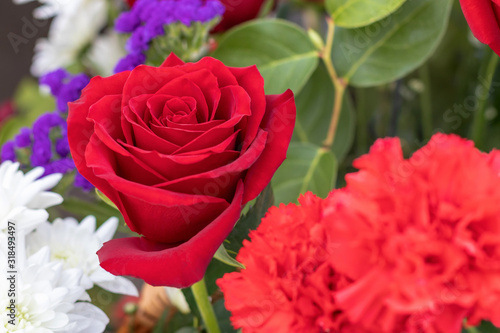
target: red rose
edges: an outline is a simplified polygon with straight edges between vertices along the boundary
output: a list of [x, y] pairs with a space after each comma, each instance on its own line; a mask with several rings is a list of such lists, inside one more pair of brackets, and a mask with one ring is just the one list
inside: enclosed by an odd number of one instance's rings
[[260, 11], [262, 6], [267, 0], [219, 0], [225, 7], [225, 11], [221, 20], [217, 26], [213, 30], [213, 32], [222, 32], [227, 30], [234, 26], [253, 19], [257, 17]]
[[207, 57], [196, 63], [184, 63], [173, 54], [159, 67], [142, 66], [105, 78], [95, 77], [84, 90], [80, 99], [69, 106], [68, 135], [72, 155], [79, 172], [115, 203], [130, 228], [144, 236], [111, 240], [98, 253], [103, 268], [116, 275], [132, 275], [143, 279], [150, 284], [186, 287], [201, 279], [213, 255], [232, 229], [240, 214], [242, 205], [256, 197], [269, 182], [272, 176], [285, 157], [295, 121], [295, 108], [293, 93], [289, 90], [280, 95], [264, 95], [264, 81], [255, 66], [246, 68], [231, 68], [212, 58]]
[[468, 24], [476, 38], [481, 42], [488, 45], [494, 52], [500, 55], [500, 27], [499, 23], [500, 13], [500, 0], [460, 0], [461, 7]]

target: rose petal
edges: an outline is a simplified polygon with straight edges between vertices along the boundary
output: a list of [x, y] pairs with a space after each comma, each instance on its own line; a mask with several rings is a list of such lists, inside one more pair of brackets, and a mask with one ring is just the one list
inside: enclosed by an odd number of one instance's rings
[[251, 100], [247, 92], [242, 88], [238, 86], [228, 86], [220, 89], [221, 95], [220, 101], [217, 109], [215, 113], [214, 119], [225, 119], [223, 120], [231, 119], [238, 115], [251, 116], [252, 114], [250, 107]]
[[238, 115], [233, 118], [214, 127], [206, 131], [202, 134], [190, 142], [186, 144], [176, 151], [175, 150], [174, 154], [179, 154], [188, 152], [192, 152], [208, 148], [214, 146], [223, 141], [232, 135], [236, 131], [234, 127], [239, 123], [244, 116], [242, 115]]
[[[94, 128], [95, 134], [91, 139], [89, 144], [98, 145], [102, 144], [111, 150], [117, 153], [116, 157], [120, 165], [127, 165], [127, 168], [119, 168], [119, 170], [114, 170], [121, 176], [131, 180], [140, 182], [144, 184], [155, 184], [168, 180], [144, 162], [136, 158], [132, 155], [117, 142], [115, 137], [118, 137], [118, 141], [121, 142], [120, 136], [121, 132], [119, 131], [120, 126], [115, 125], [119, 123], [120, 113], [111, 111], [116, 102], [116, 98], [111, 95], [103, 98], [93, 105], [90, 109], [87, 119], [94, 122]], [[89, 155], [87, 158], [87, 165], [94, 165], [100, 163], [102, 156]], [[112, 112], [105, 114], [101, 111], [104, 109]]]
[[[266, 113], [263, 119], [261, 126], [269, 135], [265, 144], [265, 148], [262, 154], [252, 167], [249, 169], [245, 179], [245, 193], [243, 199], [243, 205], [255, 198], [267, 185], [278, 168], [286, 157], [286, 152], [290, 142], [295, 123], [296, 111], [292, 90], [288, 90], [280, 95], [270, 95], [266, 96]], [[250, 147], [255, 144], [262, 144], [257, 137]]]
[[[177, 193], [134, 182], [116, 175], [115, 171], [124, 165], [115, 162], [111, 153], [102, 145], [95, 145], [89, 144], [87, 152], [95, 156], [101, 156], [102, 160], [99, 164], [90, 165], [95, 175], [108, 184], [119, 196], [119, 203], [121, 207], [126, 207], [124, 217], [127, 224], [134, 231], [146, 236], [150, 239], [166, 242], [178, 242], [186, 240], [204, 227], [213, 218], [219, 215], [229, 205], [226, 200], [218, 198], [199, 195], [192, 195], [181, 193]], [[165, 221], [165, 223], [144, 223], [144, 221]]]
[[90, 182], [99, 189], [116, 204], [119, 209], [124, 213], [124, 210], [118, 195], [114, 189], [106, 181], [95, 176], [92, 169], [87, 167], [85, 158], [86, 148], [94, 132], [93, 128], [94, 124], [86, 119], [87, 114], [91, 105], [92, 105], [106, 95], [115, 95], [121, 93], [124, 82], [128, 77], [130, 72], [122, 72], [111, 77], [103, 78], [98, 76], [91, 79], [90, 83], [82, 92], [80, 99], [69, 104], [68, 125], [68, 140], [70, 145], [72, 157], [79, 172]]
[[161, 67], [172, 67], [184, 65], [185, 63], [172, 52], [167, 58], [160, 66]]
[[226, 66], [220, 61], [211, 57], [204, 57], [199, 61], [195, 63], [187, 63], [183, 66], [181, 70], [188, 73], [196, 72], [202, 70], [207, 70], [214, 75], [217, 79], [219, 89], [227, 86], [234, 85], [238, 85], [238, 82], [233, 74], [227, 66]]
[[160, 68], [143, 65], [139, 65], [129, 73], [130, 74], [123, 87], [123, 92], [122, 107], [128, 105], [130, 100], [135, 97], [147, 94], [154, 94], [166, 84], [177, 78], [182, 77], [185, 73], [175, 68]]
[[197, 102], [198, 114], [198, 118], [199, 122], [204, 122], [213, 119], [213, 112], [216, 109], [220, 99], [220, 90], [218, 86], [218, 78], [205, 69], [203, 69], [198, 71], [190, 73], [186, 73], [182, 76], [173, 79], [156, 92], [157, 94], [161, 94], [177, 96], [190, 96], [195, 98]]
[[500, 55], [500, 29], [499, 20], [497, 19], [499, 11], [498, 5], [493, 3], [491, 0], [460, 0], [461, 7], [468, 24], [476, 38], [483, 43], [489, 45], [494, 52]]
[[259, 158], [262, 155], [266, 145], [268, 133], [261, 129], [253, 145], [236, 160], [219, 168], [203, 173], [197, 174], [155, 185], [157, 187], [170, 190], [176, 192], [181, 192], [188, 191], [203, 195], [216, 196], [230, 200], [234, 192], [236, 183], [243, 175]]
[[254, 139], [260, 127], [266, 108], [266, 102], [264, 88], [264, 80], [256, 66], [253, 66], [245, 68], [236, 68], [228, 67], [238, 81], [238, 85], [244, 89], [250, 97], [251, 103], [251, 117], [248, 117], [247, 123], [241, 127], [243, 130], [242, 136], [244, 140], [242, 147], [242, 151], [246, 150]]
[[[139, 277], [149, 284], [156, 286], [170, 286], [180, 288], [188, 287], [198, 281], [203, 277], [208, 266], [218, 248], [229, 234], [240, 216], [243, 185], [240, 181], [233, 201], [226, 210], [188, 241], [179, 245], [169, 244], [153, 243], [144, 238], [124, 238], [107, 241], [98, 252], [101, 266], [109, 272], [116, 275], [129, 275]], [[169, 267], [164, 267], [167, 262]]]
[[155, 151], [146, 151], [136, 147], [124, 144], [129, 152], [139, 160], [144, 162], [151, 168], [165, 177], [170, 180], [184, 177], [190, 175], [196, 175], [219, 167], [229, 163], [234, 160], [239, 156], [239, 152], [235, 151], [225, 151], [216, 153], [212, 152], [208, 152], [203, 154], [189, 155], [167, 155], [161, 154]]
[[166, 122], [166, 126], [170, 128], [174, 128], [193, 131], [207, 131], [212, 128], [218, 126], [226, 121], [224, 120], [213, 120], [206, 122], [194, 124], [189, 124], [175, 123], [167, 119]]

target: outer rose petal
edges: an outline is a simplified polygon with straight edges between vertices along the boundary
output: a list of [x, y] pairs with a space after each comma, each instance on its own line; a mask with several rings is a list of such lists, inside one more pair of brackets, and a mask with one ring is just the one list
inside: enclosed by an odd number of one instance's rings
[[[295, 123], [296, 111], [292, 90], [288, 90], [280, 95], [270, 95], [266, 96], [267, 104], [266, 112], [263, 120], [261, 126], [268, 134], [266, 146], [261, 156], [249, 170], [245, 179], [245, 193], [243, 199], [243, 204], [255, 198], [267, 185], [278, 168], [286, 157], [286, 152], [290, 142]], [[255, 141], [252, 145], [256, 144]]]
[[500, 12], [498, 4], [491, 0], [460, 0], [461, 7], [468, 24], [476, 38], [483, 43], [488, 45], [496, 53], [500, 56], [500, 30], [499, 21], [497, 16]]
[[165, 244], [149, 242], [146, 238], [127, 238], [117, 239], [106, 242], [97, 253], [103, 268], [115, 275], [129, 275], [139, 277], [149, 284], [156, 286], [171, 286], [179, 288], [187, 287], [202, 279], [207, 267], [219, 247], [231, 231], [239, 217], [241, 209], [241, 203], [243, 192], [243, 183], [239, 182], [233, 202], [222, 214], [196, 235], [184, 243], [180, 244]]
[[[86, 166], [85, 151], [94, 132], [94, 124], [86, 119], [91, 106], [103, 97], [109, 95], [121, 94], [124, 84], [128, 77], [130, 72], [126, 71], [106, 78], [98, 77], [92, 78], [90, 82], [82, 92], [82, 98], [72, 103], [69, 103], [68, 126], [68, 139], [71, 150], [71, 154], [77, 168], [80, 173], [95, 186], [100, 189], [103, 193], [115, 203], [121, 212], [125, 212], [117, 193], [106, 181], [95, 176], [92, 169]], [[111, 112], [114, 110], [106, 110]]]

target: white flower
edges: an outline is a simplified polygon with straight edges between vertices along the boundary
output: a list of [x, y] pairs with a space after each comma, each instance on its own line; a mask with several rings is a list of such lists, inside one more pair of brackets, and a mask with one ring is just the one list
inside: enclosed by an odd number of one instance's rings
[[44, 173], [44, 169], [40, 167], [35, 168], [26, 174], [18, 170], [20, 164], [9, 161], [5, 161], [0, 166], [0, 232], [4, 237], [9, 222], [15, 222], [16, 226], [16, 233], [25, 234], [31, 231], [39, 224], [47, 220], [48, 214], [46, 208], [59, 204], [63, 201], [62, 197], [58, 194], [46, 191], [52, 188], [58, 183], [62, 176], [61, 174], [54, 174], [38, 179]]
[[43, 223], [33, 232], [26, 236], [27, 252], [30, 254], [35, 253], [45, 246], [49, 246], [51, 253], [51, 260], [61, 262], [66, 269], [73, 268], [81, 268], [84, 274], [81, 280], [81, 285], [86, 289], [92, 288], [95, 283], [104, 289], [116, 293], [137, 296], [138, 292], [133, 283], [129, 280], [123, 277], [114, 276], [100, 267], [98, 257], [96, 253], [102, 246], [102, 244], [112, 238], [116, 230], [118, 223], [118, 219], [113, 217], [109, 219], [96, 231], [96, 219], [92, 216], [88, 216], [79, 223], [74, 218], [56, 219], [52, 224], [48, 222]]
[[87, 60], [90, 64], [96, 70], [98, 75], [105, 77], [114, 74], [113, 70], [120, 59], [126, 56], [125, 45], [127, 39], [124, 34], [119, 34], [111, 28], [105, 34], [98, 36], [87, 54]]
[[181, 313], [186, 314], [190, 313], [191, 311], [188, 303], [187, 302], [183, 293], [180, 289], [171, 287], [164, 287], [168, 298], [172, 305], [176, 307]]
[[15, 295], [4, 292], [0, 293], [0, 308], [7, 309], [8, 313], [3, 313], [0, 320], [0, 327], [8, 332], [33, 333], [49, 333], [53, 332], [76, 333], [99, 333], [103, 332], [109, 320], [105, 314], [97, 307], [87, 302], [82, 302], [90, 299], [79, 283], [83, 272], [79, 269], [64, 270], [62, 263], [50, 262], [49, 248], [43, 248], [25, 261], [25, 264], [17, 268], [17, 275], [8, 273], [5, 265], [7, 261], [3, 251], [0, 256], [0, 286], [2, 291], [13, 291]]
[[[35, 10], [34, 16], [40, 19], [45, 19], [54, 17], [50, 27], [47, 39], [40, 39], [35, 46], [35, 55], [31, 70], [33, 75], [39, 76], [53, 70], [63, 67], [67, 67], [77, 61], [80, 54], [85, 47], [94, 40], [106, 23], [108, 15], [108, 5], [106, 0], [40, 0], [44, 5]], [[26, 3], [34, 0], [14, 0], [15, 3]]]

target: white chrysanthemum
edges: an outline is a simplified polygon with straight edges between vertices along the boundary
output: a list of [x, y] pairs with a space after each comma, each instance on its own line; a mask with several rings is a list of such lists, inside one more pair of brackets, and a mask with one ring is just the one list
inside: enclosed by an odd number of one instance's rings
[[187, 302], [183, 293], [180, 289], [171, 287], [164, 287], [168, 298], [172, 305], [176, 307], [181, 313], [187, 314], [191, 312], [189, 305]]
[[109, 219], [96, 231], [96, 219], [92, 216], [88, 216], [79, 223], [75, 218], [56, 219], [53, 223], [45, 222], [38, 227], [35, 231], [26, 236], [27, 254], [32, 254], [38, 251], [45, 246], [49, 246], [51, 253], [51, 260], [61, 262], [65, 268], [81, 268], [84, 274], [81, 280], [81, 285], [86, 289], [93, 287], [94, 283], [105, 289], [115, 293], [137, 296], [138, 292], [133, 283], [129, 280], [123, 277], [115, 276], [107, 272], [99, 265], [99, 261], [96, 252], [101, 248], [103, 243], [111, 239], [116, 231], [118, 223], [118, 219], [113, 217]]
[[[0, 308], [7, 309], [8, 312], [2, 315], [0, 321], [0, 328], [6, 332], [39, 333], [99, 333], [103, 332], [109, 320], [105, 314], [97, 307], [87, 302], [89, 298], [84, 289], [79, 283], [83, 272], [79, 269], [64, 270], [62, 263], [50, 262], [50, 250], [46, 247], [27, 259], [24, 265], [19, 266], [15, 275], [15, 287], [11, 287], [7, 268], [3, 263], [8, 262], [3, 252], [0, 256], [0, 290], [5, 291], [12, 289], [15, 293], [15, 298], [5, 292], [0, 293]], [[14, 311], [9, 310], [11, 299], [15, 299]]]
[[[44, 5], [35, 10], [34, 16], [40, 19], [46, 19], [54, 17], [49, 30], [48, 38], [39, 40], [35, 48], [35, 55], [31, 70], [33, 75], [39, 76], [53, 70], [63, 67], [67, 67], [75, 62], [83, 49], [95, 39], [101, 29], [105, 26], [108, 15], [108, 5], [106, 0], [40, 0]], [[29, 2], [34, 0], [14, 0], [14, 2], [19, 4]]]
[[111, 28], [105, 34], [98, 36], [87, 54], [87, 60], [96, 71], [98, 75], [105, 77], [114, 74], [113, 70], [120, 59], [126, 56], [125, 45], [127, 39], [125, 35], [119, 34]]
[[62, 176], [61, 174], [54, 174], [38, 179], [44, 172], [43, 168], [38, 167], [25, 174], [19, 170], [19, 163], [13, 163], [10, 161], [5, 161], [0, 166], [0, 234], [4, 235], [8, 226], [8, 222], [15, 222], [16, 226], [16, 232], [25, 234], [31, 231], [39, 224], [47, 220], [48, 214], [46, 208], [59, 204], [64, 200], [59, 194], [47, 191], [58, 183]]

